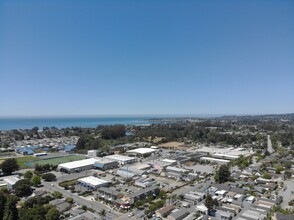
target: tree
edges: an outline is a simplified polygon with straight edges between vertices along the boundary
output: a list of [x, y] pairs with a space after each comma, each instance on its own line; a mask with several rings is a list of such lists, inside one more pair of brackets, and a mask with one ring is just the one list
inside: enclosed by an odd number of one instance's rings
[[37, 133], [39, 129], [40, 128], [36, 126], [32, 128], [32, 132], [35, 133]]
[[22, 208], [27, 209], [33, 208], [34, 207], [38, 205], [44, 205], [49, 203], [49, 201], [53, 200], [50, 197], [34, 196], [29, 198], [23, 203]]
[[31, 182], [29, 180], [23, 179], [18, 181], [17, 181], [13, 187], [14, 190], [16, 195], [19, 197], [26, 197], [31, 195], [33, 191], [33, 189], [31, 187]]
[[217, 199], [215, 198], [213, 201], [214, 206], [219, 206], [219, 203]]
[[0, 193], [0, 219], [3, 219], [4, 214], [4, 210], [6, 201], [6, 197], [2, 194], [4, 193]]
[[263, 178], [266, 179], [271, 179], [273, 177], [268, 173], [266, 172], [263, 174]]
[[31, 220], [38, 219], [43, 220], [47, 212], [43, 205], [36, 204], [34, 207], [30, 208], [23, 208], [19, 210], [18, 217], [19, 220]]
[[153, 196], [148, 196], [147, 199], [147, 200], [150, 204], [153, 200]]
[[18, 201], [17, 197], [13, 196], [9, 196], [7, 199], [4, 210], [4, 213], [3, 220], [17, 220], [18, 218], [18, 211], [16, 207], [17, 201]]
[[136, 204], [134, 204], [137, 209], [143, 205], [145, 203], [144, 200], [139, 200], [134, 203]]
[[226, 165], [221, 165], [217, 171], [216, 172], [215, 177], [214, 177], [216, 182], [221, 184], [222, 183], [226, 182], [230, 176], [231, 174], [229, 170], [229, 167]]
[[61, 199], [63, 195], [61, 192], [55, 191], [51, 194], [57, 199]]
[[35, 174], [37, 174], [47, 172], [54, 170], [56, 170], [57, 166], [58, 165], [49, 164], [45, 164], [41, 165], [37, 164], [35, 166], [35, 172], [34, 170]]
[[184, 198], [184, 195], [180, 194], [178, 197], [180, 201], [181, 199], [181, 202]]
[[282, 166], [278, 166], [275, 171], [277, 173], [275, 174], [280, 174], [283, 169], [283, 167]]
[[87, 142], [86, 138], [83, 136], [79, 138], [76, 144], [77, 148], [84, 149]]
[[38, 176], [33, 176], [31, 181], [32, 181], [33, 186], [35, 186], [35, 187], [40, 185], [41, 183], [41, 178]]
[[124, 125], [116, 125], [112, 126], [106, 126], [102, 129], [101, 133], [101, 137], [104, 139], [116, 139], [120, 137], [124, 137], [126, 134], [126, 130]]
[[4, 161], [0, 166], [0, 169], [1, 167], [3, 173], [5, 174], [3, 175], [9, 175], [13, 173], [11, 172], [17, 171], [19, 168], [19, 166], [16, 159], [14, 158], [10, 158], [5, 160]]
[[46, 220], [58, 220], [59, 218], [59, 212], [55, 207], [51, 207], [53, 208], [50, 208], [46, 215]]
[[164, 190], [160, 190], [159, 195], [160, 198], [164, 199], [166, 196], [166, 192]]
[[44, 179], [46, 181], [51, 182], [56, 180], [56, 176], [52, 173], [46, 173], [42, 175], [42, 179]]
[[66, 202], [71, 203], [73, 203], [74, 199], [73, 201], [73, 198], [69, 197], [66, 199]]
[[82, 205], [81, 208], [82, 209], [86, 211], [87, 211], [88, 207], [86, 205]]
[[26, 171], [23, 175], [25, 179], [30, 179], [34, 176], [33, 175], [32, 171]]
[[214, 205], [214, 202], [211, 195], [209, 194], [207, 194], [205, 200], [205, 205], [208, 209], [209, 212], [213, 207]]

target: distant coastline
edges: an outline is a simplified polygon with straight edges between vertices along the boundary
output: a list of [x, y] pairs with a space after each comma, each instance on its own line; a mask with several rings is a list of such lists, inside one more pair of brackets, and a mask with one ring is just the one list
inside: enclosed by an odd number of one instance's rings
[[41, 129], [44, 127], [53, 127], [62, 128], [73, 127], [94, 128], [100, 125], [112, 125], [116, 124], [131, 125], [148, 125], [151, 123], [148, 117], [0, 117], [0, 130], [24, 129], [30, 129], [36, 126]]
[[202, 118], [217, 117], [217, 115], [190, 115], [135, 115], [131, 116], [125, 115], [117, 115], [111, 116], [104, 115], [98, 116], [0, 116], [0, 130], [26, 129], [30, 129], [36, 126], [41, 129], [44, 127], [53, 127], [62, 128], [73, 127], [94, 128], [100, 125], [112, 125], [116, 124], [131, 125], [149, 125], [153, 123], [157, 123], [169, 121], [173, 121], [173, 119], [198, 118]]
[[163, 123], [174, 122], [183, 120], [204, 119], [220, 119], [233, 120], [242, 118], [243, 120], [268, 119], [275, 119], [294, 120], [294, 113], [289, 113], [287, 114], [275, 114], [253, 115], [235, 115], [207, 114], [203, 114], [170, 115], [155, 115], [117, 116], [73, 116], [6, 116], [0, 116], [0, 130], [26, 129], [30, 129], [36, 126], [41, 129], [44, 127], [55, 127], [59, 129], [64, 128], [71, 127], [94, 128], [100, 125], [113, 125], [117, 124], [130, 125], [149, 125], [155, 123]]

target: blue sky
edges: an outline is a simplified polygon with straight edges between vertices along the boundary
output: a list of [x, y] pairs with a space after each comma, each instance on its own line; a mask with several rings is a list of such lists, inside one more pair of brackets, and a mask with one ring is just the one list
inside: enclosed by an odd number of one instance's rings
[[109, 1], [7, 1], [0, 1], [0, 115], [105, 115], [144, 114], [253, 114], [294, 112], [294, 1], [154, 1]]

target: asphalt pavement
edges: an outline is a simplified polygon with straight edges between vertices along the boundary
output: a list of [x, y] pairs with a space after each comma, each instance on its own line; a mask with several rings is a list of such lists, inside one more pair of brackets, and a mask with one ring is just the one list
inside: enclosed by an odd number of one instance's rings
[[284, 181], [284, 185], [283, 189], [279, 189], [279, 193], [278, 195], [283, 197], [283, 202], [281, 203], [281, 207], [284, 208], [292, 208], [292, 207], [288, 205], [289, 201], [292, 201], [290, 200], [294, 199], [294, 184], [293, 180], [294, 182], [293, 178], [292, 180], [286, 180]]
[[267, 135], [267, 150], [269, 153], [273, 153], [274, 151], [273, 147], [272, 149], [272, 144], [271, 140], [270, 135]]
[[[73, 198], [76, 204], [81, 206], [84, 205], [88, 207], [93, 209], [97, 213], [99, 212], [104, 209], [106, 212], [106, 214], [105, 219], [110, 220], [115, 219], [122, 214], [96, 201], [90, 201], [80, 196], [76, 194], [78, 193], [72, 193], [69, 191], [65, 190], [61, 187], [58, 186], [58, 183], [54, 182], [43, 182], [43, 186], [48, 192], [52, 192], [57, 191], [62, 193], [65, 198], [69, 197]], [[97, 219], [100, 219], [99, 215], [97, 214]], [[53, 187], [52, 185], [53, 183]]]

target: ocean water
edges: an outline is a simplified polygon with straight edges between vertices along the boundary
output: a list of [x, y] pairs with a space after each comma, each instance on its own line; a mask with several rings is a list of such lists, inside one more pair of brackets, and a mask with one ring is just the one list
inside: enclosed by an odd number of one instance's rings
[[85, 127], [94, 128], [99, 125], [112, 125], [116, 124], [131, 125], [148, 125], [152, 123], [147, 120], [152, 117], [60, 117], [52, 118], [54, 117], [46, 118], [31, 118], [25, 117], [22, 118], [18, 117], [15, 118], [0, 118], [0, 130], [23, 129], [30, 129], [37, 125], [41, 129], [44, 127], [50, 127], [54, 126], [58, 128], [75, 127]]

